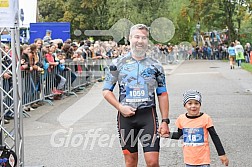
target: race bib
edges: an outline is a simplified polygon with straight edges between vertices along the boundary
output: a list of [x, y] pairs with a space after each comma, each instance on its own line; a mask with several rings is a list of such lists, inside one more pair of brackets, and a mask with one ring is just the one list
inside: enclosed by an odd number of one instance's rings
[[187, 146], [197, 146], [204, 145], [204, 132], [203, 128], [183, 128], [183, 133], [184, 145]]
[[132, 86], [127, 86], [126, 89], [126, 102], [142, 102], [147, 101], [149, 100], [148, 91], [147, 85], [134, 85]]

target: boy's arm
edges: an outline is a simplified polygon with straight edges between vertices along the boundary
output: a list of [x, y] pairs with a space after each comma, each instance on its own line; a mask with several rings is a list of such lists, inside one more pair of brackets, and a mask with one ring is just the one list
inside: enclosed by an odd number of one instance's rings
[[219, 137], [215, 130], [214, 126], [210, 127], [209, 126], [208, 130], [213, 142], [215, 146], [219, 156], [224, 155], [225, 155], [225, 152]]
[[170, 138], [173, 139], [180, 139], [180, 138], [183, 134], [183, 133], [182, 129], [178, 128], [178, 132], [171, 132]]
[[229, 162], [229, 161], [226, 155], [223, 147], [219, 137], [214, 128], [214, 126], [213, 126], [209, 128], [208, 129], [209, 133], [215, 146], [219, 156], [220, 156], [220, 159], [225, 166], [228, 166]]

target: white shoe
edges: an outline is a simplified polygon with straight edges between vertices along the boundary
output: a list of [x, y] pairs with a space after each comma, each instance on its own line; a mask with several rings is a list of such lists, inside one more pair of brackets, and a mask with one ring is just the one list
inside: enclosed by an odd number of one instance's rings
[[29, 108], [25, 106], [24, 109], [26, 111], [30, 110], [29, 109]]
[[30, 110], [31, 111], [36, 110], [34, 108], [30, 107], [29, 106]]

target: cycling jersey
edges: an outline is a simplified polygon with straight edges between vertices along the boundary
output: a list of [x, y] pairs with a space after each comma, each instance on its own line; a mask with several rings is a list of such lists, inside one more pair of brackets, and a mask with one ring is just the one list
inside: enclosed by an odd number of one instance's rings
[[112, 91], [118, 81], [119, 87], [119, 101], [122, 105], [126, 105], [131, 106], [138, 109], [155, 106], [155, 90], [158, 96], [164, 93], [167, 93], [164, 70], [160, 62], [154, 59], [147, 57], [139, 61], [132, 58], [131, 53], [130, 53], [122, 57], [113, 60], [112, 62], [106, 70], [106, 75], [103, 90], [108, 90]]

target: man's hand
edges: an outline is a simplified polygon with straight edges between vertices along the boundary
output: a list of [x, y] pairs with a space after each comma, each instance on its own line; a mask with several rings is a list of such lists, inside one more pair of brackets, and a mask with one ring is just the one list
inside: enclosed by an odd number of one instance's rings
[[22, 66], [25, 70], [26, 68], [27, 70], [28, 66], [27, 64], [23, 64]]
[[169, 128], [167, 123], [166, 122], [162, 122], [159, 127], [158, 131], [161, 137], [163, 137], [168, 138], [170, 134]]
[[135, 113], [136, 109], [134, 108], [133, 107], [120, 105], [119, 110], [124, 117], [129, 117], [135, 115]]
[[223, 165], [228, 166], [229, 162], [229, 161], [226, 155], [221, 155], [223, 156], [219, 156], [221, 161]]

